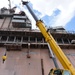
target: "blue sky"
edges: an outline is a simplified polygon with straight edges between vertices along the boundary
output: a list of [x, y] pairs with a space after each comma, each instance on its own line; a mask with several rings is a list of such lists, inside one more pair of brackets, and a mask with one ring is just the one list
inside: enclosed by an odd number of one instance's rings
[[[47, 27], [50, 27], [48, 26], [52, 27], [61, 26], [65, 28], [67, 30], [73, 31], [71, 30], [75, 31], [75, 0], [27, 0], [30, 1], [30, 5], [31, 9], [33, 9], [35, 14], [37, 15], [39, 19], [41, 18], [44, 22]], [[18, 8], [16, 9], [16, 13], [20, 11], [20, 10], [24, 10], [28, 16], [32, 23], [32, 28], [34, 29], [38, 28], [34, 25], [36, 24], [33, 18], [30, 14], [28, 10], [27, 10], [25, 6], [22, 6], [21, 1], [22, 0], [11, 0], [12, 6], [12, 7], [16, 5]], [[8, 4], [9, 4], [8, 0], [1, 0], [0, 3], [0, 8], [3, 7], [7, 7], [8, 9]], [[4, 3], [5, 1], [5, 5]]]
[[70, 30], [71, 31], [75, 31], [75, 16], [66, 24], [65, 29], [69, 31]]
[[60, 11], [61, 10], [56, 9], [51, 16], [46, 15], [41, 18], [44, 22], [46, 25], [47, 26], [49, 27], [50, 25], [50, 28], [53, 22], [54, 17], [58, 15], [59, 15]]

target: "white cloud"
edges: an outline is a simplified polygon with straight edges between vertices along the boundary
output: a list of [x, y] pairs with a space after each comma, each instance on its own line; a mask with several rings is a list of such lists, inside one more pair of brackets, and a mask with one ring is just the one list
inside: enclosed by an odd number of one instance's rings
[[61, 13], [57, 16], [54, 18], [54, 24], [53, 22], [52, 26], [65, 26], [75, 15], [75, 0], [74, 1], [69, 3], [70, 4], [65, 5], [67, 4], [64, 5], [63, 3], [63, 6], [61, 5], [57, 8], [60, 9]]
[[54, 17], [55, 18], [51, 21], [53, 21], [51, 26], [65, 26], [75, 15], [75, 0], [30, 0], [33, 5], [33, 8], [41, 12], [42, 14], [42, 16], [49, 15], [47, 16], [51, 16], [52, 15], [54, 10], [59, 9], [61, 11], [59, 15]]
[[8, 4], [9, 4], [8, 0], [0, 0], [0, 8], [4, 7], [8, 8], [9, 7]]

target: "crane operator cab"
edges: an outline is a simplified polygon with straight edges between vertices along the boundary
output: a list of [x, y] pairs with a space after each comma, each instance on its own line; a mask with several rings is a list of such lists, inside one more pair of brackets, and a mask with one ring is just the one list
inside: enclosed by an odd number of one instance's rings
[[48, 75], [71, 75], [71, 72], [70, 74], [69, 70], [57, 69], [51, 69]]

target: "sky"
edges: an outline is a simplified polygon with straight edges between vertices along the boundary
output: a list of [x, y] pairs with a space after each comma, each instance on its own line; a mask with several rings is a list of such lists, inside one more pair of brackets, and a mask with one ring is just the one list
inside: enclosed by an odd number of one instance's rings
[[[75, 31], [75, 0], [28, 0], [30, 3], [29, 4], [31, 8], [39, 19], [43, 20], [44, 23], [46, 27], [53, 27], [60, 26], [64, 27], [67, 31]], [[26, 7], [21, 4], [21, 0], [11, 0], [11, 5], [12, 7], [17, 6], [16, 12], [17, 14], [20, 10], [24, 10], [27, 15], [31, 21], [32, 23], [32, 28], [34, 29], [38, 28], [36, 26], [36, 22], [35, 21], [29, 12]], [[8, 0], [0, 0], [0, 8], [5, 7], [9, 8], [8, 7], [8, 3], [9, 4]]]

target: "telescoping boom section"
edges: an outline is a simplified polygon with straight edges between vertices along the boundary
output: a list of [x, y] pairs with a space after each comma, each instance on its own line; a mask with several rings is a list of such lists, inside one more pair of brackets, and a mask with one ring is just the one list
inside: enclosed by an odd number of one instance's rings
[[[52, 36], [48, 31], [47, 33], [47, 30], [43, 22], [37, 18], [37, 17], [33, 12], [30, 7], [29, 8], [28, 2], [22, 1], [23, 5], [27, 5], [26, 6], [35, 20], [36, 22], [36, 24], [40, 30], [44, 37], [47, 42], [47, 44], [48, 42], [53, 52], [56, 56], [62, 65], [64, 69], [65, 70], [66, 70], [70, 71], [71, 75], [75, 75], [75, 69], [68, 59], [63, 52], [56, 42]], [[65, 74], [70, 75], [69, 72], [67, 73], [64, 72], [62, 75], [67, 75]], [[53, 75], [52, 73], [51, 75]], [[57, 75], [57, 74], [56, 73], [56, 75]]]

